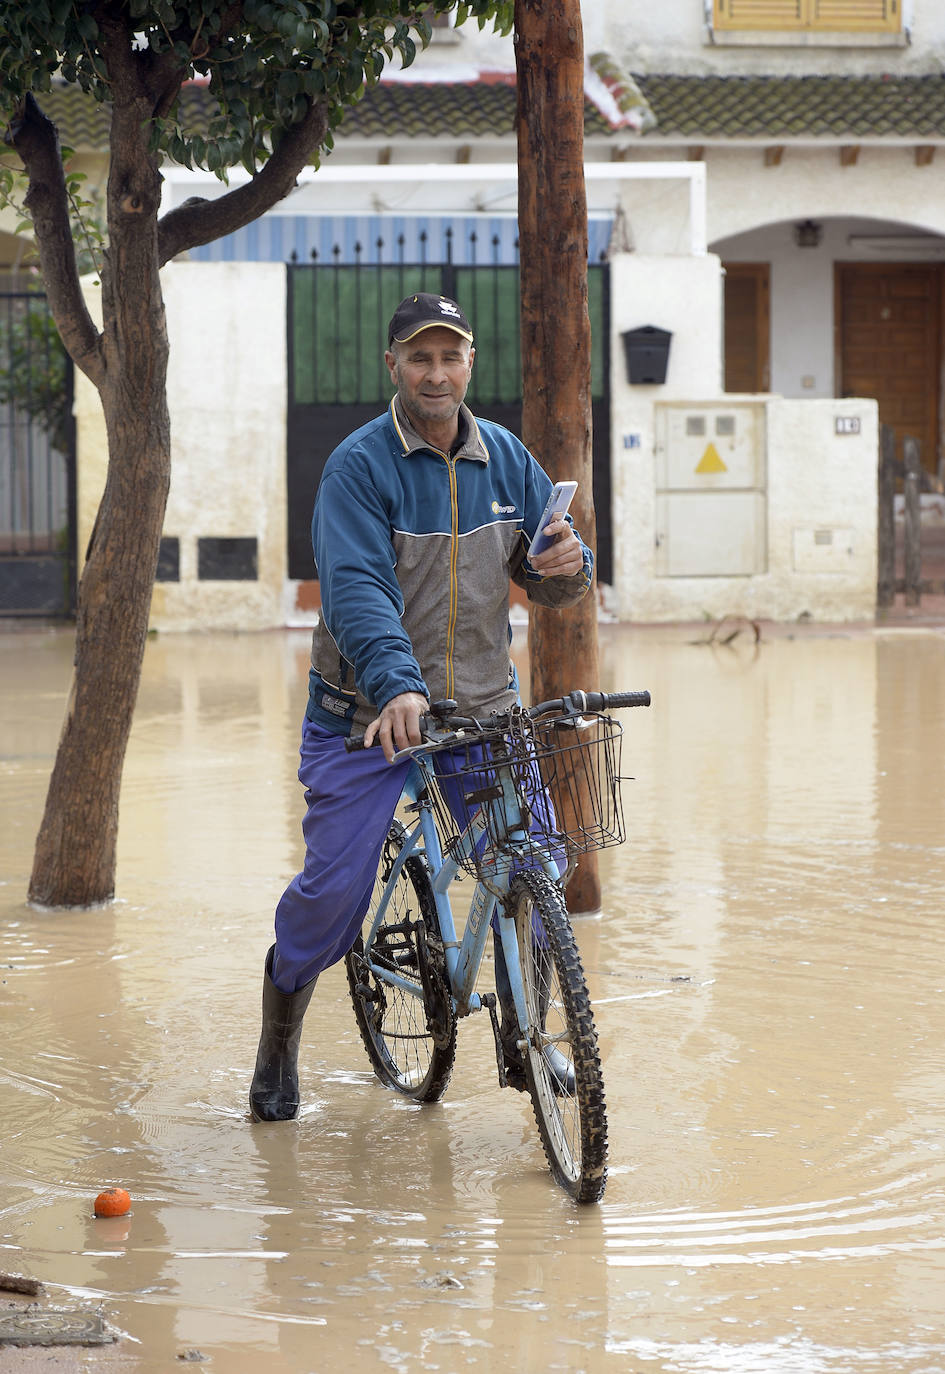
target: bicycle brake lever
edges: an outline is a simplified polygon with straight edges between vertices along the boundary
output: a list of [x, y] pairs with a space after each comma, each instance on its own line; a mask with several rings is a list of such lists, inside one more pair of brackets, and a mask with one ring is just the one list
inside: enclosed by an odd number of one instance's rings
[[397, 762], [406, 757], [413, 757], [417, 754], [453, 743], [461, 743], [464, 739], [464, 732], [460, 730], [441, 732], [429, 729], [425, 731], [426, 737], [421, 744], [408, 746], [394, 753], [391, 762]]
[[391, 764], [395, 764], [407, 758], [412, 758], [419, 752], [423, 751], [424, 745], [420, 744], [415, 746], [411, 745], [394, 752], [391, 758]]

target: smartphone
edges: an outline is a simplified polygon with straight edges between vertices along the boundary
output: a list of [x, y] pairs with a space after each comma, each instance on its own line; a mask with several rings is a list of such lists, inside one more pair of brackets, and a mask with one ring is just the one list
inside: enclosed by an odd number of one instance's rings
[[541, 517], [534, 537], [528, 550], [528, 558], [542, 553], [551, 546], [553, 539], [545, 536], [545, 529], [548, 524], [563, 517], [570, 505], [577, 488], [577, 481], [563, 481], [555, 484]]

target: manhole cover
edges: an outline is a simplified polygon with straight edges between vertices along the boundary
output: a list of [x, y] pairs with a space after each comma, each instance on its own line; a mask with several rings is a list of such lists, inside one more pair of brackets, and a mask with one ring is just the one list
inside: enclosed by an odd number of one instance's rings
[[100, 1315], [83, 1311], [45, 1310], [33, 1312], [8, 1312], [0, 1314], [0, 1344], [12, 1344], [20, 1346], [99, 1345], [111, 1343], [115, 1338], [106, 1331], [104, 1320]]

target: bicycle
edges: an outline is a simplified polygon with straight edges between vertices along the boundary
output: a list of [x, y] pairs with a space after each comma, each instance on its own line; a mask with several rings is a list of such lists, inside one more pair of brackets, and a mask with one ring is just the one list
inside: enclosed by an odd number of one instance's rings
[[[556, 1181], [579, 1203], [598, 1202], [606, 1185], [607, 1121], [597, 1034], [581, 961], [562, 894], [578, 854], [622, 842], [624, 835], [620, 767], [622, 728], [607, 710], [650, 704], [649, 692], [575, 693], [480, 720], [456, 715], [456, 702], [436, 702], [421, 722], [422, 743], [395, 756], [413, 759], [405, 793], [410, 824], [395, 818], [386, 839], [373, 895], [359, 934], [344, 961], [357, 1024], [375, 1074], [385, 1084], [420, 1103], [441, 1099], [452, 1074], [460, 1018], [487, 1009], [495, 1040], [499, 1083], [528, 1091], [548, 1164]], [[495, 994], [474, 991], [490, 929], [495, 929], [496, 980], [504, 1021], [500, 1027]], [[459, 939], [448, 888], [464, 875], [476, 879]]]

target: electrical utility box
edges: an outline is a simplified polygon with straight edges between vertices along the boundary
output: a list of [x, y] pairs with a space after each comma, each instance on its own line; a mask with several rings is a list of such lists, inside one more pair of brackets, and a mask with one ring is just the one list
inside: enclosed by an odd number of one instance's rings
[[709, 402], [662, 402], [655, 405], [656, 464], [655, 521], [655, 572], [658, 577], [747, 576], [767, 572], [767, 491], [764, 402], [722, 400]]

